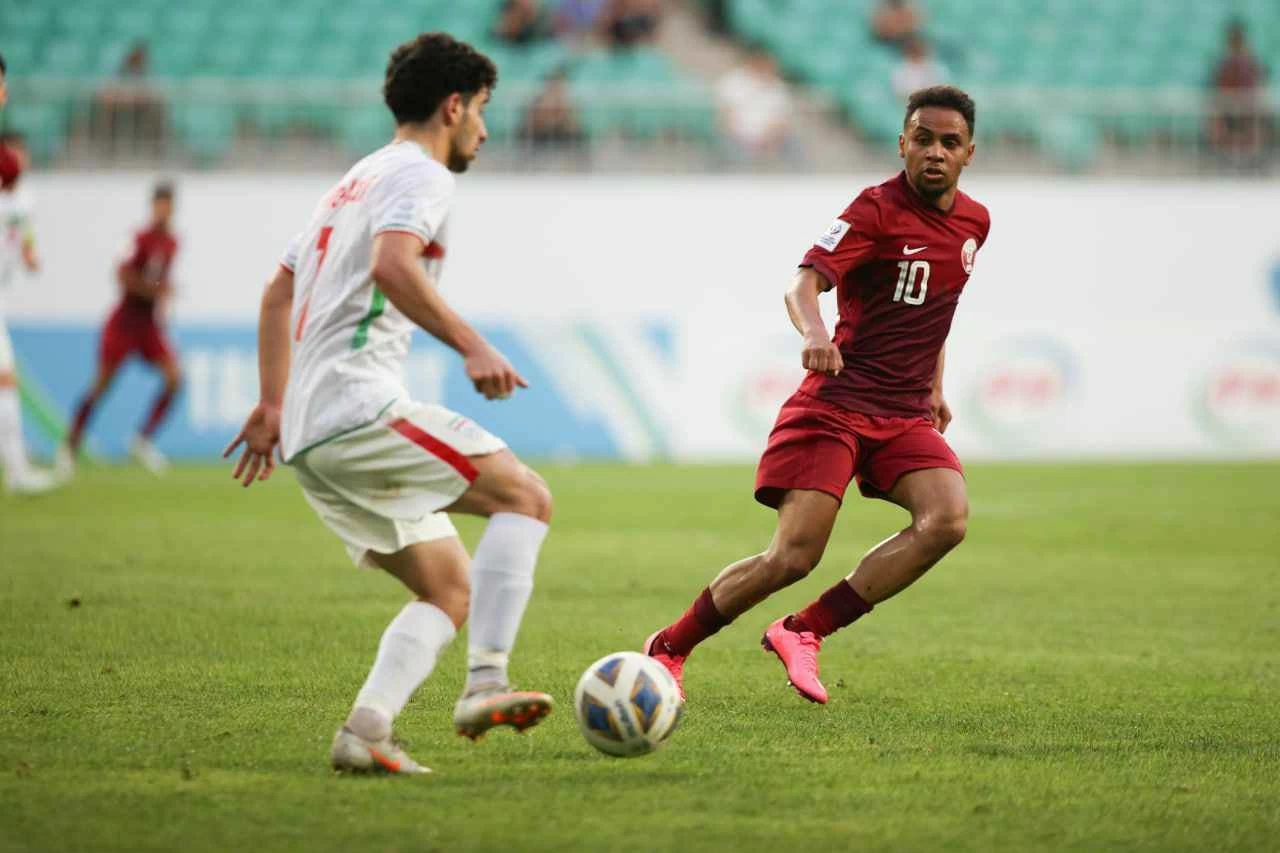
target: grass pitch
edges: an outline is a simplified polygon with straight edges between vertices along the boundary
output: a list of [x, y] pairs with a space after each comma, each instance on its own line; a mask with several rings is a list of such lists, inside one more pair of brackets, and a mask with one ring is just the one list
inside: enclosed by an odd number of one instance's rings
[[[773, 514], [751, 503], [751, 468], [544, 467], [559, 504], [512, 671], [521, 684], [552, 692], [562, 705], [545, 724], [522, 738], [503, 730], [476, 746], [451, 734], [450, 710], [462, 677], [464, 643], [456, 642], [399, 723], [414, 755], [438, 771], [426, 779], [340, 778], [326, 769], [327, 745], [371, 662], [380, 633], [405, 597], [391, 578], [352, 570], [339, 543], [315, 520], [286, 470], [265, 488], [239, 491], [223, 468], [188, 468], [158, 482], [128, 468], [89, 471], [69, 490], [39, 500], [0, 499], [0, 849], [9, 850], [745, 851], [824, 850], [1273, 850], [1280, 833], [1280, 465], [971, 467], [973, 513], [968, 541], [918, 585], [827, 643], [821, 662], [833, 702], [824, 708], [801, 702], [757, 640], [769, 620], [808, 601], [905, 519], [899, 509], [851, 498], [824, 563], [812, 578], [763, 605], [697, 651], [688, 668], [689, 708], [681, 729], [658, 755], [626, 761], [599, 756], [578, 737], [569, 704], [584, 665], [613, 649], [636, 648], [650, 630], [676, 617], [719, 567], [766, 544]], [[473, 544], [480, 526], [463, 522], [464, 537]]]

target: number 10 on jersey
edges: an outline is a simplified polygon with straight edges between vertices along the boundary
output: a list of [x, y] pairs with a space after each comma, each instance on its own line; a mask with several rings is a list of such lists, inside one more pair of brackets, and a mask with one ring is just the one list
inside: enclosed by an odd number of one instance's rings
[[930, 262], [923, 260], [915, 261], [898, 261], [898, 267], [900, 271], [893, 300], [895, 302], [903, 302], [910, 305], [919, 305], [924, 302], [927, 291], [930, 269]]

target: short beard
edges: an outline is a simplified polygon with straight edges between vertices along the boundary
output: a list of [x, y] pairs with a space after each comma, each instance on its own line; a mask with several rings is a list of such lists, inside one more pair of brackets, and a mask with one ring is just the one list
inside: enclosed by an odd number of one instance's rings
[[946, 185], [936, 191], [930, 187], [926, 186], [923, 181], [923, 173], [916, 180], [914, 188], [921, 197], [932, 201], [937, 199], [952, 189], [955, 185], [954, 183]]
[[447, 159], [447, 168], [454, 173], [463, 173], [468, 169], [473, 157], [468, 157], [456, 148], [451, 147]]

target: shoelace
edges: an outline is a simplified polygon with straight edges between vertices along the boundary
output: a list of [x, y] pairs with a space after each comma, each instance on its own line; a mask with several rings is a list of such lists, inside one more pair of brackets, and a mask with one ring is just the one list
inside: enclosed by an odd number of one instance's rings
[[809, 666], [815, 675], [818, 673], [817, 654], [821, 646], [821, 640], [815, 633], [808, 631], [798, 632], [802, 662]]

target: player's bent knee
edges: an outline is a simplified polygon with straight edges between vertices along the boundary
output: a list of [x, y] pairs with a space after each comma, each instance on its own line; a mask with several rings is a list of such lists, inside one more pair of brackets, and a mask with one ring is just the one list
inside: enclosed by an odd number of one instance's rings
[[767, 553], [765, 563], [767, 568], [779, 583], [787, 585], [797, 582], [808, 576], [821, 560], [821, 552], [816, 549], [802, 545], [783, 545]]
[[929, 514], [918, 520], [914, 526], [917, 532], [924, 537], [938, 550], [944, 552], [953, 549], [963, 541], [967, 533], [967, 511], [963, 509], [956, 509]]
[[523, 489], [525, 493], [524, 498], [527, 503], [527, 510], [524, 514], [531, 516], [545, 523], [550, 523], [553, 507], [553, 500], [550, 490], [544, 480], [530, 469], [526, 469], [525, 483]]
[[470, 594], [469, 585], [463, 584], [432, 592], [430, 596], [419, 598], [441, 609], [456, 627], [461, 627], [465, 622], [469, 612], [470, 600]]
[[483, 514], [490, 515], [500, 512], [514, 513], [535, 518], [545, 523], [550, 523], [553, 504], [551, 493], [544, 481], [530, 469], [518, 462], [513, 470], [503, 471], [500, 482], [486, 484], [485, 491], [487, 499], [483, 501]]

